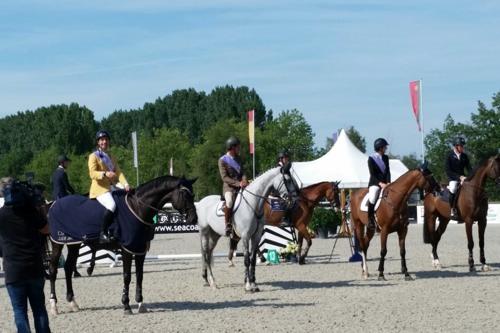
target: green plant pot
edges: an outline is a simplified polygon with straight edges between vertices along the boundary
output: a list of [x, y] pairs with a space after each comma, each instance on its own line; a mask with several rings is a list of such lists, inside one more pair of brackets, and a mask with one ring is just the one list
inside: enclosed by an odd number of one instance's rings
[[327, 239], [328, 237], [328, 228], [324, 227], [319, 227], [321, 228], [318, 228], [317, 232], [318, 238], [323, 239]]

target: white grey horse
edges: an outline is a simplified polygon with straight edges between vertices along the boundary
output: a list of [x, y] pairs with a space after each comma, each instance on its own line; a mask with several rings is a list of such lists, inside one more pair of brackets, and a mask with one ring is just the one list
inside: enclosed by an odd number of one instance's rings
[[[272, 189], [277, 190], [283, 198], [290, 192], [290, 187], [294, 186], [289, 173], [290, 164], [282, 168], [278, 167], [269, 170], [257, 178], [246, 188], [238, 193], [242, 200], [236, 199], [233, 217], [233, 226], [236, 233], [241, 239], [244, 251], [245, 275], [245, 291], [250, 292], [260, 291], [255, 282], [255, 271], [257, 250], [264, 227], [263, 214], [263, 207], [264, 201]], [[212, 271], [213, 257], [213, 251], [220, 237], [225, 234], [225, 228], [224, 217], [217, 213], [217, 207], [221, 200], [219, 195], [213, 195], [203, 198], [196, 206], [201, 241], [202, 263], [202, 274], [206, 286], [211, 286], [215, 290], [216, 286]]]

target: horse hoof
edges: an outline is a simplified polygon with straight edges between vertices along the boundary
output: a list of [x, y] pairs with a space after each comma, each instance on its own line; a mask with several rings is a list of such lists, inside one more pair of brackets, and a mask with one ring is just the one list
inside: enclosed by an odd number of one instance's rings
[[51, 315], [56, 316], [59, 314], [58, 311], [57, 305], [55, 301], [56, 300], [51, 299], [50, 302], [50, 311]]
[[260, 288], [258, 287], [254, 287], [252, 290], [252, 292], [260, 292]]
[[481, 271], [486, 272], [491, 271], [491, 267], [489, 265], [483, 264], [485, 265], [482, 265]]
[[469, 268], [469, 272], [472, 272], [470, 273], [475, 272], [476, 272], [476, 270], [474, 266], [470, 266]]
[[93, 272], [93, 268], [89, 267], [88, 269], [87, 267], [87, 272], [88, 276], [91, 276]]
[[228, 267], [235, 267], [234, 262], [230, 260], [228, 264]]
[[78, 312], [80, 309], [77, 303], [76, 304], [76, 300], [75, 302], [74, 300], [70, 302], [70, 308], [72, 312]]
[[378, 277], [378, 281], [387, 281], [385, 277], [382, 275]]
[[363, 279], [366, 280], [368, 279], [369, 275], [370, 274], [365, 273], [367, 274], [363, 273], [362, 276]]
[[133, 311], [130, 309], [124, 309], [124, 314], [127, 315], [133, 315]]
[[406, 280], [404, 281], [412, 281], [415, 279], [413, 278], [409, 275], [406, 275], [404, 279]]
[[142, 303], [139, 303], [138, 308], [138, 313], [147, 313], [148, 311], [147, 307]]
[[205, 287], [210, 287], [210, 284], [208, 282], [204, 282], [203, 285]]

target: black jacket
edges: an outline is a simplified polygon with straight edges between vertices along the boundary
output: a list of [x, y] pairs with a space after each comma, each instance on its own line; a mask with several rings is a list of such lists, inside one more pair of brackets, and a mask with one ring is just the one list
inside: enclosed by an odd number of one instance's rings
[[460, 176], [465, 176], [465, 170], [467, 170], [468, 175], [471, 171], [470, 162], [468, 156], [464, 153], [460, 153], [460, 160], [456, 155], [453, 150], [448, 156], [445, 162], [445, 170], [448, 177], [449, 181], [460, 181]]
[[383, 173], [380, 169], [377, 164], [371, 156], [368, 159], [368, 165], [370, 176], [368, 187], [374, 185], [378, 186], [380, 182], [386, 183], [390, 183], [391, 179], [389, 163], [389, 159], [387, 155], [382, 155], [382, 159], [385, 165], [385, 170]]
[[71, 185], [69, 183], [68, 177], [64, 169], [60, 167], [58, 167], [53, 174], [52, 178], [53, 188], [53, 199], [56, 200], [66, 196], [70, 194], [74, 194], [75, 192]]

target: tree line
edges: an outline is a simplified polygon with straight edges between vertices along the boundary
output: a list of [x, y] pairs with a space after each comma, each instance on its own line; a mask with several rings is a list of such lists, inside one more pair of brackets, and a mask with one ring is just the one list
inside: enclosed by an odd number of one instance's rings
[[[197, 198], [220, 192], [221, 186], [216, 161], [224, 152], [224, 141], [231, 135], [237, 135], [242, 142], [242, 155], [247, 173], [252, 174], [252, 160], [248, 150], [248, 131], [245, 112], [255, 109], [256, 129], [256, 170], [257, 174], [275, 165], [278, 152], [285, 148], [291, 151], [294, 160], [306, 161], [321, 156], [331, 147], [331, 139], [321, 148], [314, 148], [312, 128], [298, 109], [286, 110], [274, 115], [272, 110], [267, 109], [256, 91], [247, 87], [224, 86], [216, 88], [209, 93], [192, 89], [177, 90], [137, 109], [115, 111], [99, 121], [95, 119], [93, 112], [86, 107], [75, 103], [68, 105], [55, 105], [22, 112], [0, 119], [0, 175], [9, 175], [22, 178], [26, 172], [34, 172], [37, 180], [51, 188], [51, 175], [55, 168], [57, 156], [64, 153], [73, 160], [68, 172], [72, 184], [79, 193], [87, 193], [90, 183], [87, 167], [87, 157], [95, 148], [94, 136], [99, 127], [108, 130], [112, 137], [112, 151], [132, 186], [137, 184], [131, 144], [131, 131], [138, 131], [139, 169], [139, 179], [141, 183], [168, 173], [171, 159], [173, 163], [174, 174], [200, 178], [195, 185]], [[445, 121], [442, 129], [433, 129], [426, 138], [427, 156], [435, 173], [444, 180], [444, 159], [450, 147], [449, 142], [457, 134], [464, 135], [469, 141], [468, 148], [474, 164], [500, 146], [499, 117], [500, 94], [496, 94], [490, 109], [480, 102], [478, 112], [472, 114], [470, 124], [456, 123], [450, 115]], [[365, 138], [352, 126], [345, 132], [361, 151], [366, 152]], [[420, 161], [413, 155], [399, 156], [409, 168], [416, 167]], [[499, 191], [490, 185], [489, 189], [495, 198], [500, 198]]]

